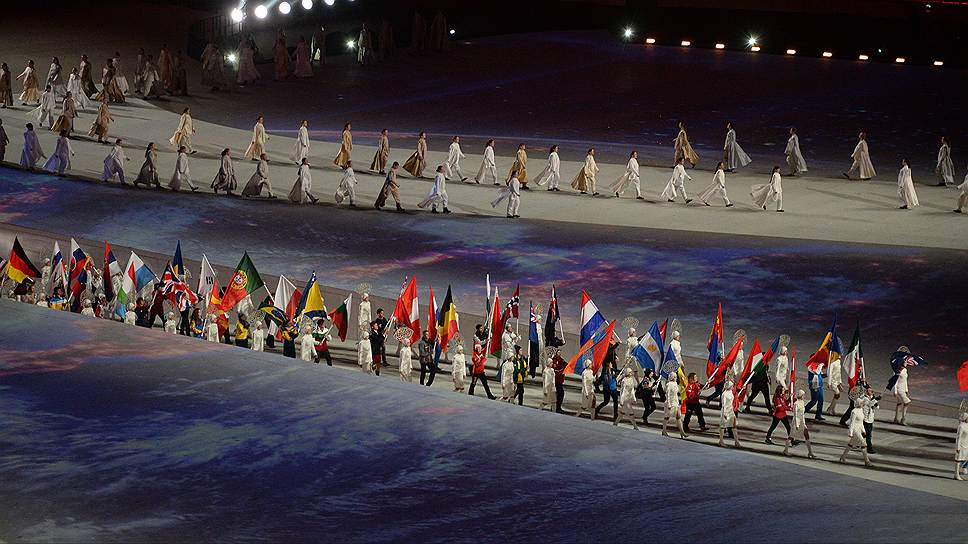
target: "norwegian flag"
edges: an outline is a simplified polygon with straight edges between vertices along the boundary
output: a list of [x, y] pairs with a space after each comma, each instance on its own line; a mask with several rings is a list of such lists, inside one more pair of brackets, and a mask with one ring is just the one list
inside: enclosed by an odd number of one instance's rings
[[198, 296], [182, 281], [178, 277], [175, 273], [170, 262], [168, 262], [162, 278], [162, 293], [177, 307], [179, 311], [183, 312], [194, 306], [198, 301]]

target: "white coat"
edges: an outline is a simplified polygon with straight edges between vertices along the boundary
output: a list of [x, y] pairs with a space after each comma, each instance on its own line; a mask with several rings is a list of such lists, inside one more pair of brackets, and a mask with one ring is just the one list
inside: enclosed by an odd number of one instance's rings
[[408, 382], [412, 382], [412, 348], [407, 345], [401, 347], [399, 362], [399, 369], [401, 381]]
[[135, 325], [137, 317], [135, 311], [128, 311], [125, 313], [124, 324], [129, 325]]
[[735, 427], [736, 423], [736, 418], [733, 406], [735, 399], [735, 395], [732, 389], [724, 389], [721, 398], [720, 421], [720, 426], [729, 428], [730, 427]]
[[103, 161], [104, 167], [102, 180], [107, 181], [116, 175], [121, 182], [124, 182], [124, 164], [127, 159], [123, 149], [120, 145], [113, 145], [111, 151]]
[[774, 376], [776, 384], [780, 384], [787, 388], [790, 375], [789, 364], [787, 355], [779, 354], [776, 359], [775, 372]]
[[582, 373], [582, 393], [581, 408], [590, 410], [594, 409], [594, 398], [595, 400], [594, 383], [595, 379], [593, 370], [590, 366], [586, 366]]
[[556, 404], [555, 373], [553, 368], [547, 365], [542, 373], [542, 387], [543, 399], [542, 404], [551, 406]]
[[622, 194], [630, 187], [634, 188], [636, 192], [636, 196], [641, 196], [640, 173], [640, 166], [636, 158], [630, 158], [626, 166], [626, 170], [611, 187], [612, 192]]
[[309, 164], [299, 166], [297, 178], [288, 196], [289, 200], [294, 203], [301, 204], [308, 203], [312, 201], [311, 195], [312, 181]]
[[905, 164], [900, 170], [898, 174], [898, 187], [897, 192], [900, 204], [909, 208], [919, 206], [919, 201], [915, 190], [910, 167]]
[[669, 181], [659, 197], [668, 200], [674, 200], [677, 196], [680, 191], [684, 199], [688, 199], [684, 186], [684, 180], [693, 180], [686, 172], [683, 164], [677, 164], [674, 168]]
[[438, 172], [435, 177], [432, 185], [424, 200], [418, 203], [418, 207], [423, 208], [431, 205], [434, 210], [440, 203], [445, 209], [448, 205], [448, 198], [446, 190], [446, 175], [442, 172]]
[[300, 342], [300, 359], [303, 361], [312, 362], [315, 357], [315, 346], [318, 344], [311, 333], [307, 332], [302, 335]]
[[866, 448], [866, 441], [863, 435], [864, 431], [863, 421], [864, 421], [863, 406], [856, 406], [851, 412], [848, 425], [849, 446], [855, 449]]
[[219, 342], [219, 331], [217, 323], [213, 321], [207, 325], [206, 330], [206, 340], [210, 342], [217, 343]]
[[868, 147], [866, 140], [860, 140], [857, 144], [851, 156], [853, 163], [850, 169], [850, 173], [855, 169], [859, 169], [859, 176], [863, 179], [868, 179], [877, 176], [870, 158]]
[[776, 201], [778, 209], [782, 209], [782, 178], [778, 172], [773, 172], [770, 183], [766, 184], [759, 184], [751, 187], [751, 195], [753, 202], [756, 206], [764, 209], [769, 202]]
[[310, 148], [310, 139], [307, 127], [302, 126], [298, 129], [297, 138], [290, 157], [296, 164], [301, 164], [303, 158], [307, 158], [309, 156]]
[[183, 183], [193, 187], [194, 185], [191, 178], [191, 174], [188, 159], [188, 154], [185, 152], [179, 152], [176, 161], [175, 170], [169, 184], [169, 188], [175, 191], [179, 191]]
[[372, 353], [370, 341], [368, 336], [362, 336], [358, 343], [358, 364], [363, 372], [367, 374], [372, 374]]
[[956, 444], [956, 460], [961, 461], [968, 461], [968, 422], [962, 421], [959, 424], [957, 431]]
[[457, 352], [454, 356], [451, 364], [452, 372], [451, 370], [453, 384], [455, 389], [460, 390], [464, 388], [466, 377], [466, 358], [464, 352]]
[[943, 144], [939, 150], [937, 159], [936, 172], [945, 184], [954, 184], [954, 169], [951, 157], [950, 146], [947, 144]]
[[734, 129], [730, 128], [727, 133], [724, 145], [724, 162], [727, 169], [732, 170], [740, 166], [746, 166], [752, 162], [749, 156], [743, 150], [736, 140], [736, 134]]
[[515, 390], [515, 386], [513, 378], [514, 371], [513, 364], [510, 359], [505, 359], [501, 367], [501, 376], [502, 398], [509, 399], [513, 396]]
[[680, 402], [679, 393], [680, 389], [676, 379], [674, 378], [667, 380], [665, 387], [665, 392], [666, 398], [665, 403], [666, 415], [673, 415], [673, 411], [677, 415], [679, 412]]
[[717, 195], [723, 199], [725, 204], [730, 204], [727, 194], [725, 180], [725, 172], [721, 169], [717, 169], [714, 174], [712, 182], [699, 194], [699, 199], [703, 202], [708, 204], [708, 201], [712, 196]]
[[266, 337], [266, 333], [265, 329], [255, 328], [251, 334], [252, 343], [251, 350], [261, 352], [265, 350], [264, 349], [265, 341]]
[[465, 156], [462, 152], [458, 142], [452, 142], [449, 147], [447, 159], [444, 166], [445, 166], [446, 177], [450, 179], [460, 179], [464, 177], [461, 171], [459, 163]]
[[832, 391], [837, 391], [837, 388], [843, 383], [842, 372], [842, 361], [838, 359], [829, 363], [827, 370], [827, 377], [825, 382]]
[[74, 154], [69, 140], [65, 137], [58, 136], [55, 149], [53, 153], [44, 164], [43, 168], [51, 172], [55, 172], [62, 175], [71, 167], [71, 158]]
[[547, 182], [549, 189], [553, 189], [558, 188], [560, 181], [560, 159], [557, 152], [551, 152], [549, 155], [547, 165], [538, 175], [535, 179], [537, 184], [543, 186]]
[[908, 382], [908, 372], [906, 368], [902, 367], [898, 375], [898, 379], [895, 383], [893, 390], [894, 394], [899, 396], [900, 395], [909, 393]]
[[355, 177], [355, 173], [351, 167], [347, 166], [343, 171], [340, 181], [334, 196], [336, 203], [341, 204], [347, 197], [351, 204], [355, 203], [355, 188], [357, 181]]
[[797, 440], [804, 440], [806, 427], [805, 422], [805, 402], [801, 399], [794, 400], [793, 409], [793, 422], [791, 436]]

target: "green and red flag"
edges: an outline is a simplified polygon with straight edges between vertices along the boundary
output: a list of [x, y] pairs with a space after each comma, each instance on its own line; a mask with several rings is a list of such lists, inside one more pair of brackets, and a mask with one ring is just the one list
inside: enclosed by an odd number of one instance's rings
[[258, 289], [264, 286], [264, 282], [254, 266], [246, 251], [242, 258], [227, 286], [221, 300], [220, 309], [227, 312], [233, 308], [242, 300]]

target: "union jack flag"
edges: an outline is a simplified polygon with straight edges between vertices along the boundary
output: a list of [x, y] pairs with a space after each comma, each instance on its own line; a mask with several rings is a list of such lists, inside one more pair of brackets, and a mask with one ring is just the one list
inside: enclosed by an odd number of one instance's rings
[[178, 277], [175, 273], [170, 262], [168, 262], [162, 278], [162, 293], [182, 312], [187, 310], [194, 306], [198, 301], [198, 296], [182, 281]]

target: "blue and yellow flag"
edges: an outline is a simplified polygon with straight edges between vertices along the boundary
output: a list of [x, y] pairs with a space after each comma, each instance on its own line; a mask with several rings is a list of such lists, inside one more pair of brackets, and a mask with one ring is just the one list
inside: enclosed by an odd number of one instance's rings
[[296, 312], [297, 322], [300, 322], [303, 317], [308, 317], [312, 319], [319, 318], [325, 318], [327, 313], [322, 295], [317, 280], [314, 270], [304, 290]]

